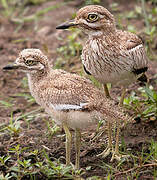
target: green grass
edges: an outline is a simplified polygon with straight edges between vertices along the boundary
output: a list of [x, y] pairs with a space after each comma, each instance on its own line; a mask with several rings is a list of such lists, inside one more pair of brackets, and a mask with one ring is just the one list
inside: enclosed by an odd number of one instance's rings
[[[125, 152], [131, 156], [126, 160], [122, 159], [119, 163], [111, 163], [103, 159], [99, 164], [91, 164], [85, 168], [78, 171], [75, 170], [73, 165], [66, 167], [62, 162], [62, 157], [59, 159], [52, 159], [45, 150], [44, 147], [42, 150], [34, 149], [29, 146], [22, 147], [20, 143], [16, 143], [11, 146], [8, 145], [8, 150], [5, 155], [0, 156], [0, 179], [7, 180], [12, 178], [20, 180], [23, 178], [37, 179], [40, 175], [49, 179], [53, 178], [68, 179], [79, 179], [87, 174], [89, 175], [88, 180], [100, 180], [102, 177], [90, 175], [95, 167], [103, 170], [105, 179], [115, 179], [121, 176], [128, 180], [139, 179], [142, 174], [149, 173], [155, 180], [157, 177], [157, 142], [153, 138], [147, 146], [147, 149], [143, 146], [139, 152], [137, 152], [133, 149], [128, 150], [123, 139], [122, 140], [120, 150]], [[141, 0], [131, 11], [119, 12], [119, 3], [114, 3], [109, 6], [116, 15], [119, 28], [123, 28], [123, 21], [124, 19], [127, 25], [126, 29], [134, 33], [144, 34], [145, 44], [149, 58], [154, 61], [157, 57], [155, 53], [156, 38], [157, 30], [156, 26], [157, 16], [157, 7], [147, 8], [147, 4], [145, 0]], [[133, 116], [140, 118], [142, 122], [152, 121], [156, 121], [157, 113], [157, 93], [155, 87], [148, 85], [135, 90], [137, 91], [132, 91], [130, 95], [124, 99], [124, 104], [127, 110], [133, 112]], [[27, 112], [21, 112], [16, 118], [13, 114], [12, 109], [14, 105], [14, 97], [19, 97], [24, 99], [27, 101], [28, 107], [31, 107], [35, 101], [29, 93], [22, 93], [20, 92], [15, 94], [13, 99], [3, 100], [0, 101], [0, 107], [12, 111], [9, 123], [0, 125], [0, 136], [5, 135], [16, 141], [23, 133], [23, 128], [21, 124], [21, 120], [27, 125], [25, 129], [30, 128], [30, 125], [38, 115], [40, 108]], [[25, 23], [33, 23], [43, 17], [48, 12], [63, 5], [58, 3], [58, 5], [49, 7], [38, 11], [28, 16], [27, 13], [29, 10], [28, 3], [31, 3], [35, 6], [47, 1], [45, 0], [26, 0], [19, 9], [19, 0], [10, 1], [8, 0], [0, 0], [3, 9], [0, 13], [0, 15], [14, 23], [17, 24], [17, 29], [22, 28]], [[61, 39], [62, 43], [64, 40], [64, 45], [57, 49], [58, 57], [54, 68], [63, 68], [68, 70], [68, 64], [73, 65], [80, 56], [82, 48], [82, 44], [81, 40], [83, 36], [79, 30], [73, 29], [65, 39]], [[46, 125], [46, 129], [45, 136], [52, 139], [59, 131], [59, 127], [54, 124], [53, 120], [49, 121], [44, 120]], [[145, 21], [145, 27], [139, 30], [132, 22], [132, 20]], [[27, 77], [22, 79], [21, 85], [24, 90], [28, 89]], [[97, 0], [86, 0], [85, 4], [98, 4], [103, 2]], [[100, 128], [102, 121], [98, 124], [96, 136], [93, 139], [94, 142], [100, 135]], [[13, 43], [21, 43], [26, 42], [30, 39], [25, 38], [13, 41]], [[94, 78], [90, 77], [93, 82], [97, 87], [101, 88], [101, 85]], [[151, 0], [150, 3], [156, 3], [156, 0]], [[83, 75], [81, 68], [79, 72]], [[62, 138], [59, 135], [58, 138]]]
[[[17, 29], [16, 27], [15, 32], [17, 32], [23, 27], [25, 23], [29, 23], [33, 22], [35, 26], [35, 29], [37, 29], [39, 19], [41, 19], [44, 15], [50, 11], [51, 11], [64, 5], [66, 3], [59, 3], [55, 5], [50, 6], [37, 11], [31, 14], [27, 12], [29, 12], [30, 7], [26, 5], [28, 4], [39, 5], [44, 2], [49, 1], [47, 0], [27, 0], [23, 1], [17, 0], [0, 0], [2, 7], [2, 9], [0, 13], [0, 17], [4, 17], [10, 21], [16, 24], [17, 24]], [[21, 40], [16, 40], [15, 42], [27, 41], [29, 39], [19, 39]], [[28, 13], [29, 15], [27, 15]]]
[[[16, 178], [18, 180], [28, 177], [31, 179], [36, 179], [35, 177], [42, 173], [43, 175], [49, 179], [52, 178], [60, 178], [73, 179], [77, 177], [79, 177], [84, 173], [82, 169], [78, 170], [75, 170], [73, 165], [71, 166], [66, 167], [64, 164], [60, 163], [59, 159], [52, 161], [47, 154], [44, 149], [40, 152], [38, 150], [30, 151], [28, 146], [23, 148], [18, 143], [17, 145], [9, 149], [8, 153], [4, 156], [0, 156], [0, 167], [5, 169], [7, 173], [8, 174], [0, 173], [1, 180], [2, 179]], [[24, 159], [24, 153], [28, 154], [28, 158], [26, 155]]]
[[66, 39], [59, 39], [60, 41], [64, 41], [65, 45], [61, 46], [62, 47], [57, 48], [57, 53], [58, 51], [59, 56], [56, 61], [55, 64], [54, 68], [57, 69], [63, 68], [65, 69], [69, 68], [69, 66], [75, 63], [75, 59], [78, 58], [79, 58], [82, 48], [82, 46], [80, 42], [79, 43], [78, 39], [80, 35], [80, 30], [76, 29], [71, 29], [70, 31], [70, 35], [68, 35]]
[[132, 92], [130, 97], [124, 99], [124, 103], [125, 107], [129, 109], [130, 110], [134, 111], [134, 114], [138, 117], [144, 120], [148, 120], [148, 119], [152, 120], [156, 120], [157, 114], [157, 95], [156, 91], [154, 91], [152, 86], [147, 87], [147, 86], [145, 87], [140, 87], [138, 90], [138, 92], [141, 94], [138, 96], [134, 93], [136, 92]]
[[[0, 157], [0, 167], [6, 169], [6, 174], [0, 173], [0, 177], [5, 179], [13, 177], [19, 180], [26, 177], [30, 177], [30, 179], [34, 179], [36, 177], [41, 173], [48, 179], [53, 178], [57, 178], [72, 179], [79, 178], [89, 171], [92, 171], [90, 166], [85, 169], [75, 170], [73, 164], [67, 167], [59, 161], [60, 159], [55, 160], [51, 160], [47, 154], [44, 149], [40, 152], [37, 150], [31, 151], [29, 147], [22, 148], [19, 143], [17, 145], [9, 149], [6, 155]], [[157, 156], [157, 142], [152, 140], [148, 153], [145, 153], [143, 149], [142, 152], [138, 152], [137, 156], [130, 154], [130, 159], [132, 160], [128, 160], [126, 165], [126, 160], [122, 160], [117, 164], [113, 166], [111, 163], [107, 163], [103, 160], [98, 167], [103, 169], [106, 174], [105, 178], [112, 178], [112, 179], [116, 178], [120, 175], [129, 179], [138, 179], [141, 173], [144, 173], [145, 171], [149, 171], [155, 179], [157, 176], [157, 160], [156, 162]], [[87, 179], [99, 179], [99, 176], [92, 176]], [[28, 156], [24, 156], [25, 152]]]

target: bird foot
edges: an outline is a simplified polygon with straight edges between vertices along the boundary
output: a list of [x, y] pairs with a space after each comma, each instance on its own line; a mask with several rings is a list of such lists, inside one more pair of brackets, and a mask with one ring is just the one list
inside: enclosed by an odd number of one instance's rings
[[111, 162], [113, 162], [114, 159], [118, 161], [122, 161], [120, 160], [125, 159], [131, 156], [127, 155], [123, 155], [118, 152], [116, 152], [114, 151], [112, 155], [112, 157], [110, 161]]
[[97, 155], [97, 157], [98, 157], [102, 156], [103, 158], [107, 157], [111, 152], [112, 154], [112, 148], [111, 147], [107, 147], [103, 152]]

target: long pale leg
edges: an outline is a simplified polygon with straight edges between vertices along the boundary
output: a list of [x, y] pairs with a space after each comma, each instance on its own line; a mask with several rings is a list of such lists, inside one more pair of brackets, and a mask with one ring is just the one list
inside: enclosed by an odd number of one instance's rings
[[108, 120], [108, 144], [105, 150], [101, 153], [96, 156], [102, 156], [104, 158], [109, 155], [112, 151], [112, 134], [111, 136], [112, 133], [111, 128], [111, 124]]
[[103, 88], [106, 96], [107, 98], [111, 98], [107, 85], [108, 84], [103, 84]]
[[123, 158], [126, 158], [130, 156], [128, 155], [123, 155], [119, 153], [119, 140], [120, 126], [120, 121], [118, 120], [117, 124], [117, 128], [116, 139], [115, 150], [113, 152], [112, 158], [111, 159], [111, 163], [115, 158], [118, 162], [119, 161]]
[[70, 132], [69, 129], [66, 124], [63, 124], [63, 128], [65, 132], [66, 136], [66, 165], [70, 165], [70, 159], [71, 149], [71, 145], [72, 137]]
[[[120, 125], [119, 121], [118, 119], [117, 125], [116, 140], [115, 150], [112, 156], [111, 160], [112, 162], [114, 158], [115, 159], [119, 161], [120, 161], [121, 157], [119, 155], [119, 139]], [[123, 87], [120, 100], [119, 105], [121, 108], [123, 105], [123, 103], [126, 92], [126, 88]]]
[[[120, 126], [120, 122], [118, 119], [117, 125], [116, 140], [115, 150], [114, 150], [111, 160], [111, 162], [115, 159], [119, 161], [122, 159], [120, 158], [129, 157], [128, 155], [121, 155], [119, 152], [119, 138]], [[126, 88], [123, 88], [122, 91], [121, 98], [119, 104], [120, 108], [121, 106], [122, 108], [124, 99], [126, 92]]]
[[[108, 143], [107, 147], [100, 155], [104, 157], [104, 158], [109, 155], [112, 150], [112, 135], [111, 128], [111, 124], [108, 120], [108, 136], [109, 140], [108, 138]], [[103, 84], [103, 87], [106, 97], [111, 99], [111, 97], [108, 89], [107, 84]]]
[[120, 125], [119, 121], [118, 119], [117, 126], [116, 139], [115, 151], [113, 153], [111, 160], [111, 162], [115, 159], [119, 161], [121, 160], [121, 156], [119, 154], [119, 139]]
[[123, 103], [126, 92], [126, 88], [123, 87], [120, 100], [119, 105], [121, 108], [123, 105]]
[[76, 156], [75, 165], [76, 169], [79, 169], [80, 159], [80, 151], [81, 137], [81, 133], [79, 129], [75, 129], [75, 148]]

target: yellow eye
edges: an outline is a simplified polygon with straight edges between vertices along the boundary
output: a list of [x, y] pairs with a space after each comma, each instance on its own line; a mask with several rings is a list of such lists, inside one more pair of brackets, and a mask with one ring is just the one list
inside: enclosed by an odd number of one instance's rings
[[90, 22], [94, 22], [98, 20], [98, 15], [96, 14], [89, 14], [87, 20]]
[[27, 59], [26, 61], [25, 59], [25, 64], [28, 66], [32, 66], [37, 64], [37, 61], [31, 60], [32, 59]]

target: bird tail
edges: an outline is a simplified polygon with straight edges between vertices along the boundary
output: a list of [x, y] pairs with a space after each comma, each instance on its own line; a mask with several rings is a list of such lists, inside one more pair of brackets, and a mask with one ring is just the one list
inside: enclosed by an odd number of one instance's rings
[[148, 79], [145, 73], [144, 73], [137, 79], [140, 83], [140, 86], [145, 86], [145, 85], [148, 81]]
[[115, 102], [111, 100], [107, 99], [106, 100], [106, 101], [102, 103], [99, 110], [104, 116], [105, 117], [107, 118], [105, 119], [109, 119], [112, 123], [112, 121], [116, 122], [114, 121], [118, 122], [116, 121], [128, 122], [133, 119], [129, 115], [123, 112], [125, 111], [120, 107], [116, 105], [115, 106]]

